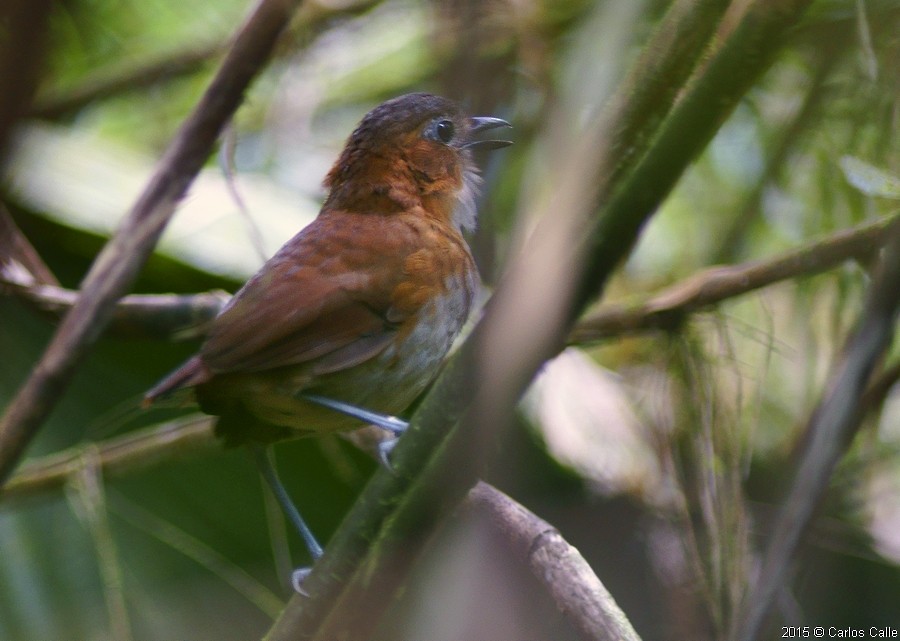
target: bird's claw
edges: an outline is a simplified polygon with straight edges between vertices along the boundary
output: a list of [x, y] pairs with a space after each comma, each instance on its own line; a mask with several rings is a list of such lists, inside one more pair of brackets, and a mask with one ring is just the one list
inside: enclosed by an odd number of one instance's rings
[[302, 567], [293, 571], [291, 578], [291, 583], [295, 592], [305, 597], [309, 597], [308, 591], [307, 593], [303, 587], [303, 584], [313, 569], [310, 567]]
[[389, 470], [394, 471], [389, 457], [399, 438], [408, 428], [408, 422], [393, 416], [382, 414], [347, 403], [326, 397], [310, 394], [302, 394], [302, 398], [309, 401], [392, 432], [394, 437], [380, 442], [377, 447], [378, 460]]
[[393, 472], [394, 470], [390, 457], [400, 438], [396, 435], [395, 437], [383, 440], [377, 446], [378, 459], [386, 469]]

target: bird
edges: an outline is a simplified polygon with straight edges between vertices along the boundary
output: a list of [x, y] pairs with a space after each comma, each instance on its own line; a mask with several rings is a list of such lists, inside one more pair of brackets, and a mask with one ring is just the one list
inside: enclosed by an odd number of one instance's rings
[[213, 321], [198, 352], [145, 393], [144, 406], [178, 395], [186, 396], [204, 412], [217, 417], [215, 432], [227, 445], [251, 445], [261, 469], [315, 559], [322, 552], [291, 504], [260, 448], [271, 442], [294, 437], [351, 430], [371, 421], [400, 433], [405, 423], [392, 417], [405, 411], [434, 378], [475, 305], [480, 286], [479, 272], [463, 234], [476, 228], [476, 199], [481, 181], [472, 151], [505, 148], [511, 141], [478, 138], [481, 132], [511, 125], [501, 118], [468, 116], [457, 102], [428, 93], [410, 93], [386, 101], [368, 112], [351, 134], [323, 183], [328, 193], [317, 217], [288, 241], [238, 290]]

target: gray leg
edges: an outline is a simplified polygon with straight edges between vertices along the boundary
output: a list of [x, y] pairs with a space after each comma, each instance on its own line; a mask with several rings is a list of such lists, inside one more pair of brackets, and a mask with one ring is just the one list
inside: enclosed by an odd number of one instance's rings
[[[258, 468], [266, 482], [272, 490], [285, 515], [295, 528], [303, 540], [314, 562], [323, 555], [323, 550], [297, 509], [279, 478], [276, 470], [263, 446], [254, 444], [250, 446]], [[294, 589], [302, 594], [302, 581], [310, 572], [310, 568], [300, 568], [293, 573], [292, 582]]]

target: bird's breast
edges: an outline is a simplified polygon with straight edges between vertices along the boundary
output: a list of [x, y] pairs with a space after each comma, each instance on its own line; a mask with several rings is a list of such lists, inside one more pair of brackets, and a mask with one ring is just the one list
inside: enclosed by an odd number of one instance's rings
[[432, 288], [425, 300], [414, 314], [400, 326], [397, 339], [380, 357], [389, 379], [423, 379], [422, 387], [427, 383], [439, 367], [465, 323], [477, 294], [478, 282], [474, 269], [463, 269], [447, 275], [437, 287]]

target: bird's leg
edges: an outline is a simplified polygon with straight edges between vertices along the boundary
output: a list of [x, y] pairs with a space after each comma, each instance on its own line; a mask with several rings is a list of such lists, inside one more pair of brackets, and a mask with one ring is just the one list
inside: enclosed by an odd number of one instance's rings
[[340, 401], [317, 395], [303, 393], [300, 398], [322, 406], [385, 429], [392, 432], [397, 436], [401, 435], [408, 427], [408, 422], [393, 416], [382, 414]]
[[[251, 448], [259, 471], [273, 492], [275, 497], [286, 516], [301, 536], [314, 562], [323, 555], [323, 550], [291, 499], [280, 479], [265, 447], [254, 443]], [[297, 592], [305, 594], [302, 589], [302, 582], [310, 572], [310, 568], [301, 568], [294, 571], [292, 578], [292, 585]]]
[[347, 403], [326, 397], [310, 394], [301, 394], [301, 398], [314, 403], [387, 430], [393, 433], [395, 437], [379, 443], [378, 454], [380, 460], [384, 466], [391, 470], [389, 457], [399, 438], [407, 430], [408, 422], [393, 416], [378, 413]]

